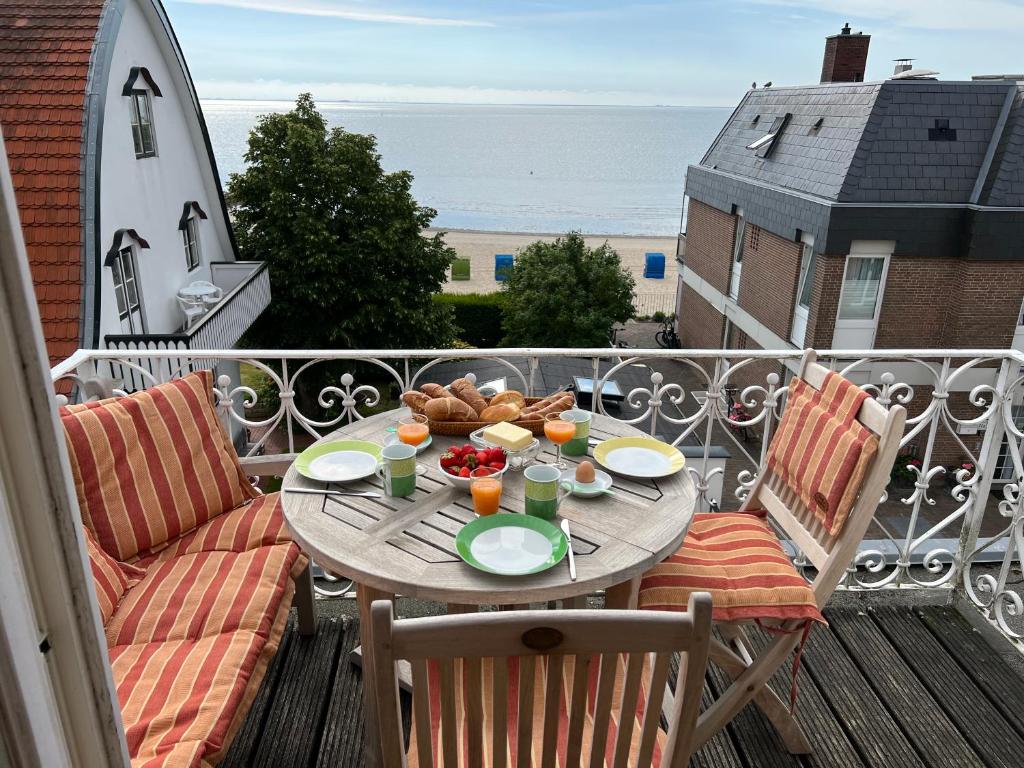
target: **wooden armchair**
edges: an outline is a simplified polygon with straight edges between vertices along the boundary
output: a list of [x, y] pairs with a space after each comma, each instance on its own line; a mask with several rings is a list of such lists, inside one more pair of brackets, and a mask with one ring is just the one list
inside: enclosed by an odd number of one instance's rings
[[[802, 641], [814, 621], [824, 621], [820, 612], [839, 583], [871, 521], [886, 486], [904, 428], [905, 410], [899, 405], [887, 409], [851, 383], [815, 362], [815, 353], [807, 349], [791, 387], [787, 408], [751, 492], [738, 513], [697, 514], [681, 549], [643, 576], [637, 601], [640, 609], [681, 610], [694, 589], [711, 592], [715, 625], [726, 642], [711, 638], [710, 658], [733, 678], [733, 684], [698, 719], [696, 743], [699, 747], [734, 718], [745, 705], [753, 699], [779, 731], [790, 753], [810, 753], [811, 747], [792, 714], [792, 701], [785, 704], [766, 683]], [[796, 571], [769, 523], [769, 518], [815, 567], [816, 577], [809, 583]], [[774, 638], [758, 657], [745, 634], [744, 626], [757, 622], [768, 627]]]
[[[394, 621], [391, 602], [379, 600], [372, 605], [373, 635], [377, 642], [375, 692], [377, 696], [384, 768], [433, 765], [502, 768], [515, 765], [567, 766], [687, 766], [694, 746], [693, 731], [703, 688], [711, 621], [709, 595], [691, 594], [686, 614], [607, 610], [529, 611], [477, 613]], [[413, 684], [413, 730], [409, 755], [405, 754], [398, 695], [397, 660], [411, 661]], [[682, 652], [677, 689], [680, 693], [667, 734], [658, 728], [672, 654]]]

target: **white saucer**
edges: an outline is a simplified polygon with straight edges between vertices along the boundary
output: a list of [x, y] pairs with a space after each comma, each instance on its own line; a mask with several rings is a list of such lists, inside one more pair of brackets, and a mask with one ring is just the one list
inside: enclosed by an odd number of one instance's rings
[[[422, 453], [432, 444], [432, 436], [428, 435], [426, 439], [415, 448], [418, 455]], [[396, 433], [389, 433], [384, 439], [384, 445], [389, 446], [399, 442], [399, 439]]]
[[576, 468], [570, 468], [562, 472], [560, 479], [561, 483], [572, 482], [572, 494], [578, 497], [585, 498], [592, 498], [603, 495], [605, 491], [611, 489], [613, 482], [612, 477], [607, 473], [601, 470], [595, 469], [595, 479], [593, 483], [580, 483], [575, 481]]

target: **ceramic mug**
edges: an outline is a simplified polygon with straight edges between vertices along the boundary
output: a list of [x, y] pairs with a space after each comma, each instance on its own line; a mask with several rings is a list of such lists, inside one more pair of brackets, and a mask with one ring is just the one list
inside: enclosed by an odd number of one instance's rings
[[416, 477], [425, 472], [427, 468], [416, 465], [416, 447], [402, 443], [394, 443], [383, 448], [381, 452], [382, 460], [378, 465], [375, 471], [377, 476], [382, 479], [385, 493], [389, 496], [402, 497], [408, 496], [416, 490]]
[[526, 483], [525, 494], [525, 514], [548, 520], [554, 519], [561, 502], [572, 492], [563, 488], [560, 483], [561, 472], [555, 467], [543, 464], [529, 466], [524, 473]]
[[562, 446], [561, 454], [572, 456], [582, 456], [587, 455], [588, 449], [592, 413], [582, 409], [574, 408], [563, 412], [562, 418], [574, 421], [576, 425], [576, 432], [574, 437]]

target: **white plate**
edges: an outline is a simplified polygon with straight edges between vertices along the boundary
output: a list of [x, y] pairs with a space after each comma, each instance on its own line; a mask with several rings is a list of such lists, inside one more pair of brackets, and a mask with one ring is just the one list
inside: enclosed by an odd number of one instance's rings
[[[416, 446], [417, 454], [420, 454], [430, 446], [432, 442], [432, 436], [428, 434], [427, 438], [423, 442]], [[399, 442], [397, 434], [393, 433], [389, 433], [384, 440], [384, 445], [389, 446]]]
[[571, 468], [562, 472], [560, 482], [571, 482], [573, 495], [584, 498], [591, 498], [603, 495], [605, 491], [609, 490], [613, 484], [613, 480], [609, 474], [601, 470], [595, 469], [595, 482], [587, 484], [580, 483], [575, 480], [576, 468]]
[[309, 466], [310, 472], [316, 479], [326, 482], [348, 482], [368, 477], [373, 475], [378, 463], [376, 458], [370, 454], [360, 451], [343, 450], [326, 454], [311, 461]]
[[472, 554], [480, 563], [498, 573], [512, 575], [528, 573], [547, 562], [552, 557], [553, 547], [548, 538], [541, 533], [528, 528], [510, 527], [496, 527], [478, 534], [473, 540], [470, 546]]

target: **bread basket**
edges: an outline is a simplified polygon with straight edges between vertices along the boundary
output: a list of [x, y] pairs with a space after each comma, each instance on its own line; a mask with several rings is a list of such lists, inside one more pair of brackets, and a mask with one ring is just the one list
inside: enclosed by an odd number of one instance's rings
[[[489, 426], [495, 422], [471, 421], [458, 422], [454, 421], [441, 421], [429, 420], [428, 424], [431, 435], [452, 436], [467, 436], [479, 429]], [[535, 435], [544, 435], [544, 416], [532, 419], [515, 421], [511, 423], [526, 429]], [[527, 406], [541, 401], [544, 398], [525, 398]]]

